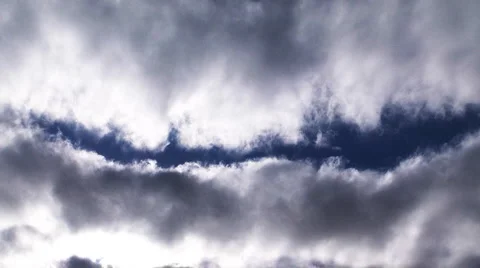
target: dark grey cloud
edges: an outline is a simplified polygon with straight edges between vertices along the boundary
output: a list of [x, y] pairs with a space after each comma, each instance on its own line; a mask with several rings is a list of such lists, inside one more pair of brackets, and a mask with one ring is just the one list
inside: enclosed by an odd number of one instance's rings
[[315, 260], [305, 261], [299, 260], [294, 258], [286, 257], [280, 257], [272, 264], [267, 267], [272, 268], [303, 268], [301, 267], [308, 268], [350, 268], [350, 266], [338, 265], [333, 262], [324, 262]]
[[28, 198], [19, 194], [38, 189], [47, 181], [53, 184], [53, 193], [61, 204], [64, 218], [69, 225], [75, 229], [97, 226], [113, 225], [125, 222], [146, 220], [159, 238], [171, 241], [188, 232], [200, 232], [214, 240], [227, 240], [237, 239], [257, 225], [264, 225], [269, 232], [268, 236], [286, 236], [296, 240], [300, 243], [312, 243], [329, 238], [352, 238], [360, 236], [372, 237], [375, 241], [384, 236], [388, 237], [388, 229], [398, 218], [414, 209], [429, 188], [430, 180], [400, 179], [384, 189], [372, 193], [338, 175], [329, 177], [328, 175], [317, 180], [315, 176], [297, 177], [292, 173], [292, 180], [299, 192], [293, 199], [288, 189], [270, 191], [283, 183], [277, 179], [291, 167], [276, 166], [266, 167], [263, 176], [253, 183], [252, 189], [247, 195], [242, 197], [233, 189], [220, 186], [214, 181], [201, 182], [198, 178], [176, 172], [161, 172], [153, 174], [143, 174], [127, 169], [103, 168], [85, 177], [78, 167], [67, 163], [57, 155], [50, 155], [41, 149], [41, 145], [25, 142], [3, 151], [3, 165], [16, 174], [22, 174], [18, 180], [19, 188], [5, 187], [5, 193], [10, 192], [11, 200], [7, 205], [17, 205]]
[[[327, 177], [316, 181], [313, 177], [297, 183], [304, 183], [304, 188], [296, 201], [275, 197], [272, 207], [263, 208], [268, 216], [269, 225], [275, 226], [279, 233], [285, 232], [290, 233], [302, 243], [313, 243], [323, 239], [344, 239], [369, 238], [375, 243], [388, 240], [390, 228], [399, 219], [409, 213], [421, 202], [429, 188], [430, 181], [400, 180], [377, 192], [371, 192], [367, 189], [362, 189], [340, 177]], [[262, 188], [271, 186], [267, 184], [258, 186]], [[257, 196], [262, 198], [262, 194]]]
[[480, 267], [480, 256], [478, 255], [470, 255], [472, 256], [467, 256], [463, 258], [457, 263], [455, 267], [464, 268], [476, 268]]
[[[61, 217], [74, 232], [92, 228], [114, 228], [123, 224], [146, 226], [146, 232], [162, 242], [175, 243], [188, 234], [196, 234], [220, 245], [244, 241], [256, 230], [266, 244], [279, 240], [287, 241], [292, 248], [306, 248], [329, 241], [373, 248], [381, 252], [398, 236], [398, 230], [411, 216], [420, 211], [423, 218], [418, 224], [421, 231], [414, 244], [415, 252], [406, 263], [423, 267], [440, 266], [474, 250], [455, 244], [457, 239], [477, 239], [474, 231], [469, 237], [463, 237], [461, 230], [472, 228], [480, 221], [478, 192], [480, 188], [478, 159], [480, 147], [475, 137], [438, 155], [427, 155], [404, 162], [388, 173], [347, 169], [327, 163], [318, 171], [307, 163], [283, 161], [265, 162], [253, 173], [248, 173], [248, 166], [231, 167], [230, 176], [241, 178], [242, 183], [238, 187], [226, 182], [232, 178], [202, 179], [189, 173], [171, 171], [141, 172], [132, 167], [103, 166], [90, 169], [74, 161], [75, 157], [57, 143], [37, 140], [33, 138], [20, 139], [0, 149], [1, 185], [3, 193], [0, 205], [12, 211], [19, 210], [33, 200], [41, 200], [45, 196], [52, 195], [60, 207]], [[4, 241], [11, 241], [13, 236], [7, 230]], [[438, 208], [431, 208], [432, 201]]]
[[[281, 257], [274, 261], [270, 264], [266, 264], [263, 266], [254, 266], [260, 268], [260, 267], [273, 268], [349, 268], [352, 266], [338, 265], [332, 262], [326, 262], [326, 263], [316, 260], [304, 261], [293, 258], [285, 257]], [[102, 268], [100, 265], [94, 262], [87, 258], [80, 258], [76, 256], [71, 256], [68, 260], [63, 262], [59, 268]], [[174, 264], [161, 266], [152, 268], [223, 268], [215, 262], [211, 261], [205, 260], [194, 266], [184, 266], [180, 264]], [[468, 257], [461, 263], [472, 263], [475, 261], [475, 257]], [[364, 268], [382, 268], [379, 266], [369, 266], [367, 267], [361, 267]], [[64, 266], [68, 263], [71, 266]], [[111, 266], [108, 266], [104, 268], [111, 268]], [[459, 266], [462, 267], [471, 267], [469, 266]]]
[[[125, 176], [133, 176], [110, 171], [101, 174], [95, 180], [100, 183], [88, 184], [86, 193], [81, 193], [79, 186], [74, 183], [68, 185], [88, 199], [97, 200], [88, 194], [96, 192], [108, 200], [135, 200], [136, 213], [129, 212], [128, 203], [121, 205], [122, 216], [129, 218], [146, 218], [160, 231], [156, 234], [165, 238], [165, 231], [173, 234], [185, 231], [199, 232], [206, 230], [196, 226], [210, 226], [215, 232], [204, 233], [210, 240], [239, 238], [234, 235], [248, 234], [249, 228], [263, 226], [265, 231], [264, 235], [270, 239], [286, 237], [296, 245], [303, 246], [325, 240], [355, 241], [357, 239], [368, 239], [369, 245], [382, 249], [392, 237], [392, 228], [400, 221], [422, 206], [431, 195], [439, 195], [447, 200], [443, 208], [431, 216], [423, 228], [423, 233], [418, 242], [418, 262], [434, 266], [444, 263], [455, 251], [454, 245], [448, 243], [447, 239], [456, 233], [454, 229], [461, 221], [479, 222], [477, 193], [480, 187], [476, 174], [480, 172], [475, 160], [480, 151], [477, 145], [458, 154], [454, 154], [449, 157], [436, 159], [412, 171], [398, 172], [392, 182], [378, 190], [374, 190], [361, 183], [349, 181], [344, 172], [336, 175], [321, 175], [320, 179], [304, 174], [286, 171], [292, 167], [272, 166], [263, 168], [264, 174], [254, 182], [249, 193], [245, 197], [240, 197], [230, 190], [218, 188], [213, 182], [206, 184], [196, 182], [191, 178], [178, 174], [165, 174], [142, 178], [136, 175], [137, 188], [131, 187], [135, 184], [131, 181], [125, 185]], [[173, 210], [163, 216], [148, 211], [148, 206], [134, 195], [150, 196], [149, 194], [166, 196]], [[67, 211], [75, 211], [75, 215], [87, 214], [88, 205], [81, 207], [81, 211], [75, 210], [75, 196], [67, 193], [59, 183], [57, 190], [57, 195]], [[279, 177], [286, 176], [297, 185], [283, 190], [275, 190], [278, 185], [283, 183]], [[124, 187], [128, 187], [129, 191], [139, 191], [128, 196], [120, 197]], [[110, 205], [105, 208], [101, 217], [105, 218], [109, 211], [115, 211], [115, 206]], [[381, 180], [380, 174], [372, 173], [368, 179]], [[155, 202], [158, 212], [158, 204], [166, 202], [160, 198]], [[80, 220], [86, 223], [87, 216]]]
[[45, 193], [46, 187], [50, 186], [52, 181], [56, 179], [59, 175], [63, 173], [67, 174], [71, 168], [75, 168], [74, 166], [70, 166], [63, 161], [62, 156], [54, 153], [46, 148], [41, 144], [33, 143], [29, 141], [20, 141], [13, 147], [3, 147], [0, 154], [0, 169], [2, 169], [2, 174], [0, 180], [0, 206], [5, 211], [14, 211], [20, 209], [25, 202], [38, 199]]
[[72, 256], [60, 264], [58, 268], [102, 268], [102, 266], [96, 262], [93, 261], [87, 258], [81, 258], [76, 256]]
[[238, 232], [249, 222], [243, 222], [248, 214], [245, 205], [238, 197], [234, 191], [217, 186], [211, 182], [201, 182], [187, 175], [174, 172], [168, 172], [151, 175], [142, 175], [129, 171], [103, 170], [88, 179], [83, 179], [79, 176], [71, 173], [56, 183], [54, 191], [63, 208], [63, 214], [67, 222], [74, 228], [113, 224], [124, 221], [147, 220], [158, 236], [163, 239], [170, 240], [180, 237], [186, 232], [205, 232], [216, 239], [234, 239]]
[[[192, 77], [217, 59], [226, 57], [231, 64], [232, 72], [239, 68], [256, 80], [279, 78], [277, 73], [289, 75], [299, 73], [316, 60], [312, 44], [297, 39], [298, 18], [298, 7], [302, 1], [285, 0], [277, 1], [183, 1], [167, 2], [145, 1], [134, 3], [116, 3], [112, 1], [80, 1], [73, 4], [59, 3], [61, 14], [66, 20], [87, 33], [94, 48], [109, 49], [109, 42], [119, 40], [130, 48], [149, 73], [158, 80], [180, 82], [186, 77]], [[270, 76], [268, 72], [273, 72], [274, 76]]]

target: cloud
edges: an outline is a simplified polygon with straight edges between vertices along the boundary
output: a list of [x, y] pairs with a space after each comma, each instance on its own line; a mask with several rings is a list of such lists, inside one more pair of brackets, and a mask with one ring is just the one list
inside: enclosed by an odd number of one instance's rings
[[[282, 257], [265, 267], [274, 268], [335, 268], [350, 268], [346, 266], [339, 266], [332, 263], [323, 263], [315, 260], [304, 262], [299, 261], [286, 257]], [[102, 268], [99, 264], [87, 259], [71, 256], [68, 260], [63, 262], [59, 268], [91, 268], [95, 267]], [[196, 266], [183, 266], [175, 264], [171, 265], [167, 265], [159, 267], [153, 267], [156, 268], [220, 268], [220, 266], [214, 262], [205, 260], [201, 262]], [[470, 258], [468, 258], [466, 263], [470, 262]], [[111, 266], [107, 267], [110, 268]]]
[[[188, 249], [198, 255], [183, 256], [187, 266], [209, 257], [221, 266], [242, 267], [249, 261], [256, 266], [288, 254], [294, 262], [307, 263], [311, 260], [355, 267], [374, 265], [411, 267], [448, 265], [458, 263], [466, 256], [477, 254], [476, 243], [478, 236], [477, 192], [480, 186], [475, 177], [479, 173], [476, 161], [480, 148], [477, 134], [468, 138], [456, 147], [448, 148], [438, 154], [420, 155], [404, 161], [397, 167], [386, 172], [343, 168], [338, 158], [327, 161], [318, 168], [307, 162], [267, 158], [226, 166], [211, 166], [189, 165], [166, 169], [147, 169], [137, 164], [122, 165], [109, 163], [89, 153], [88, 157], [68, 144], [60, 141], [43, 141], [40, 134], [18, 138], [3, 146], [0, 152], [0, 165], [2, 169], [0, 188], [9, 198], [0, 199], [0, 206], [13, 217], [9, 226], [29, 223], [51, 237], [50, 247], [58, 250], [63, 247], [63, 254], [90, 256], [91, 243], [80, 242], [83, 237], [98, 237], [99, 247], [108, 252], [107, 258], [139, 259], [143, 253], [119, 254], [122, 250], [114, 248], [127, 246], [138, 238], [127, 238], [134, 234], [163, 248], [144, 252], [168, 252], [173, 256]], [[33, 204], [42, 204], [55, 223], [50, 229], [42, 218], [25, 218], [22, 213], [32, 210]], [[137, 242], [146, 247], [157, 247], [149, 242]], [[172, 257], [164, 259], [166, 263], [176, 260]], [[39, 253], [35, 246], [31, 251]], [[118, 232], [117, 237], [109, 235]], [[155, 254], [148, 257], [155, 259]]]
[[34, 7], [25, 1], [2, 1], [0, 4], [1, 13], [0, 14], [0, 49], [2, 52], [2, 57], [1, 55], [2, 62], [1, 64], [2, 68], [10, 68], [12, 63], [18, 63], [16, 60], [23, 57], [22, 53], [25, 48], [31, 41], [36, 39], [39, 31], [36, 23], [39, 18], [35, 12]]
[[65, 263], [60, 264], [59, 268], [101, 268], [103, 267], [99, 264], [90, 260], [91, 259], [76, 257], [78, 256], [73, 256], [64, 262]]
[[[480, 54], [477, 47], [480, 40], [479, 2], [433, 0], [377, 2], [292, 0], [237, 1], [229, 0], [157, 2], [147, 1], [132, 2], [103, 0], [64, 2], [8, 1], [0, 1], [0, 176], [0, 267], [104, 267], [106, 263], [119, 267], [156, 267], [171, 263], [192, 267], [467, 267], [478, 266], [480, 227], [479, 171], [480, 133], [472, 133], [478, 121]], [[56, 123], [68, 122], [79, 127], [76, 139], [91, 142], [91, 152], [58, 133], [42, 129], [33, 117]], [[139, 161], [112, 162], [123, 144]], [[332, 147], [322, 160], [313, 142]], [[100, 156], [100, 140], [118, 148]], [[436, 135], [413, 136], [419, 132], [442, 132]], [[180, 165], [155, 164], [160, 159]], [[216, 164], [201, 165], [213, 158]], [[316, 158], [311, 163], [303, 154]], [[428, 119], [437, 116], [443, 120]]]
[[21, 54], [3, 78], [0, 88], [2, 103], [21, 110], [32, 111], [57, 119], [66, 119], [79, 122], [102, 135], [115, 128], [129, 141], [139, 148], [157, 148], [165, 143], [171, 126], [178, 129], [181, 142], [188, 147], [220, 145], [230, 148], [248, 147], [259, 135], [273, 133], [290, 143], [302, 140], [301, 129], [305, 113], [314, 111], [316, 120], [324, 121], [338, 116], [366, 128], [378, 125], [384, 105], [395, 103], [413, 112], [422, 104], [440, 115], [446, 106], [458, 111], [471, 102], [478, 103], [480, 54], [476, 48], [480, 23], [475, 15], [479, 7], [475, 1], [394, 1], [388, 4], [377, 4], [367, 1], [356, 3], [352, 1], [221, 1], [179, 1], [172, 3], [143, 1], [133, 4], [123, 1], [77, 1], [73, 3], [50, 2], [41, 6], [34, 1], [22, 1], [13, 8], [6, 9], [30, 14], [20, 21], [13, 19], [3, 27], [22, 44], [29, 40], [28, 46], [14, 46]]
[[48, 238], [33, 227], [29, 225], [20, 225], [16, 226], [11, 226], [0, 230], [0, 256], [10, 253], [13, 251], [22, 251], [20, 252], [28, 251], [33, 245], [33, 240], [36, 239], [44, 240]]
[[480, 257], [477, 255], [473, 255], [471, 256], [467, 256], [461, 260], [460, 261], [456, 266], [457, 267], [466, 267], [464, 268], [471, 267], [479, 267], [480, 265]]
[[104, 170], [96, 178], [92, 177], [88, 181], [73, 177], [60, 181], [55, 186], [54, 192], [62, 205], [64, 218], [71, 226], [79, 228], [92, 225], [103, 225], [124, 220], [129, 221], [137, 219], [146, 220], [160, 237], [168, 240], [176, 238], [189, 231], [200, 232], [204, 230], [218, 240], [224, 232], [229, 240], [235, 235], [231, 230], [239, 231], [235, 226], [241, 225], [243, 215], [242, 204], [237, 201], [235, 194], [225, 189], [217, 188], [214, 184], [198, 182], [194, 179], [179, 173], [160, 173], [153, 176], [139, 176], [128, 171], [118, 172], [111, 170]]

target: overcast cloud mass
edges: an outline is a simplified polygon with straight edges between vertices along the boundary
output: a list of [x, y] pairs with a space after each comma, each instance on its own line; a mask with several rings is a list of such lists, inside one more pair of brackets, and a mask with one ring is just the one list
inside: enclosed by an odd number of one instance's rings
[[209, 0], [141, 1], [110, 0], [66, 1], [0, 0], [0, 267], [81, 268], [233, 268], [376, 267], [389, 268], [480, 267], [480, 48], [480, 1], [416, 0], [363, 1], [337, 0]]

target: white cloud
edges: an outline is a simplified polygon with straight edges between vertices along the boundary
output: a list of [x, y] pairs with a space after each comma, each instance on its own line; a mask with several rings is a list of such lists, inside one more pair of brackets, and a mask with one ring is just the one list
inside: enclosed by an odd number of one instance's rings
[[[155, 148], [164, 144], [171, 124], [179, 129], [180, 141], [187, 146], [206, 146], [217, 144], [231, 148], [247, 146], [261, 134], [277, 134], [290, 143], [302, 139], [300, 132], [304, 114], [313, 103], [318, 103], [320, 114], [339, 115], [364, 127], [376, 126], [383, 106], [392, 102], [408, 107], [413, 103], [426, 103], [429, 108], [440, 112], [447, 103], [460, 111], [466, 103], [480, 101], [479, 79], [480, 53], [476, 47], [479, 40], [478, 4], [474, 1], [423, 1], [392, 1], [383, 3], [340, 1], [332, 2], [302, 1], [216, 2], [136, 3], [104, 1], [71, 3], [51, 2], [40, 6], [31, 0], [6, 6], [0, 31], [18, 44], [4, 43], [0, 49], [6, 52], [14, 50], [16, 58], [7, 57], [4, 64], [11, 64], [1, 75], [0, 95], [3, 105], [47, 115], [53, 119], [72, 120], [103, 133], [117, 127], [124, 137], [137, 147]], [[22, 13], [29, 14], [27, 23], [22, 26], [20, 17]]]
[[[168, 132], [168, 126], [162, 118], [161, 107], [149, 98], [152, 92], [145, 84], [132, 62], [124, 62], [127, 55], [113, 52], [114, 55], [105, 55], [99, 58], [89, 54], [82, 46], [83, 42], [80, 36], [73, 31], [51, 23], [42, 27], [42, 40], [37, 40], [24, 53], [23, 63], [12, 68], [5, 73], [0, 87], [0, 94], [1, 104], [26, 113], [31, 111], [35, 113], [45, 115], [54, 120], [69, 120], [83, 124], [88, 128], [99, 130], [101, 134], [111, 131], [113, 127], [119, 127], [126, 139], [139, 147], [154, 147], [166, 140]], [[156, 108], [160, 108], [159, 114], [154, 113]]]

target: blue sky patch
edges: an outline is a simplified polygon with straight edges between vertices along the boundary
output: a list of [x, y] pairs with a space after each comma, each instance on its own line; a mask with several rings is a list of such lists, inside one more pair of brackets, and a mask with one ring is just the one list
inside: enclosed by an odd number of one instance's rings
[[[275, 157], [293, 160], [306, 160], [318, 164], [330, 157], [342, 157], [346, 167], [362, 169], [388, 169], [394, 167], [401, 161], [416, 153], [420, 153], [426, 150], [437, 150], [449, 145], [453, 145], [466, 135], [480, 129], [479, 107], [470, 105], [461, 114], [446, 110], [442, 115], [423, 110], [414, 116], [399, 107], [389, 106], [383, 109], [379, 126], [372, 129], [362, 130], [356, 124], [337, 119], [327, 123], [307, 124], [302, 128], [302, 133], [305, 138], [302, 142], [295, 144], [286, 143], [280, 138], [276, 136], [259, 136], [251, 149], [247, 150], [226, 149], [221, 146], [186, 148], [178, 141], [178, 131], [172, 127], [168, 139], [168, 145], [161, 151], [138, 150], [129, 143], [121, 138], [117, 131], [113, 131], [101, 137], [95, 132], [75, 123], [62, 121], [50, 121], [45, 117], [34, 117], [34, 122], [50, 135], [60, 134], [62, 138], [69, 141], [76, 147], [95, 152], [110, 160], [126, 163], [148, 159], [155, 159], [160, 167], [171, 167], [190, 162], [197, 162], [204, 165], [217, 164], [229, 164], [266, 157]], [[320, 131], [326, 143], [322, 145], [317, 145], [317, 136]]]

